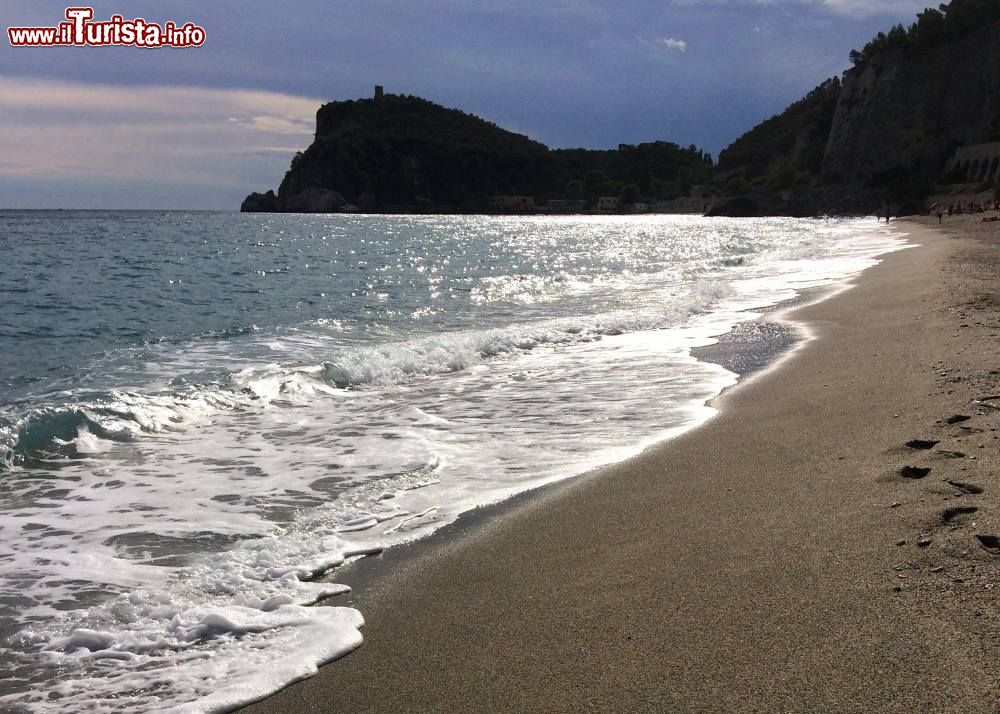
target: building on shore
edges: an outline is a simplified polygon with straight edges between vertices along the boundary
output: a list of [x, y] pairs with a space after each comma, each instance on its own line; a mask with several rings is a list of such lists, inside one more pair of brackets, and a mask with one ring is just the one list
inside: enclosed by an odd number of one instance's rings
[[533, 196], [501, 195], [493, 195], [490, 200], [490, 209], [494, 211], [503, 212], [533, 212], [535, 209], [535, 200]]
[[597, 204], [597, 210], [600, 212], [617, 212], [620, 207], [619, 197], [615, 196], [599, 196]]
[[973, 183], [1000, 180], [1000, 141], [983, 144], [963, 146], [958, 148], [946, 164], [945, 173], [957, 182], [962, 181]]

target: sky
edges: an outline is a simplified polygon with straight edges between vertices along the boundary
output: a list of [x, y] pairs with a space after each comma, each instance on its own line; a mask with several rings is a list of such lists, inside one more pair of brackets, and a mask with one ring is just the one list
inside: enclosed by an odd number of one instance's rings
[[622, 143], [664, 140], [717, 153], [748, 130], [849, 66], [847, 53], [898, 22], [910, 24], [927, 0], [576, 0], [298, 0], [294, 3], [224, 0], [94, 1], [94, 20], [143, 18], [152, 23], [193, 23], [206, 29], [202, 47], [152, 49], [132, 47], [12, 47], [6, 36], [7, 27], [49, 27], [65, 20], [66, 4], [44, 0], [4, 0], [0, 14], [0, 208], [236, 209], [249, 192], [277, 188], [294, 154], [311, 143], [317, 109], [323, 102], [372, 96], [374, 84], [383, 84], [387, 93], [413, 94], [478, 115], [554, 147], [612, 148]]

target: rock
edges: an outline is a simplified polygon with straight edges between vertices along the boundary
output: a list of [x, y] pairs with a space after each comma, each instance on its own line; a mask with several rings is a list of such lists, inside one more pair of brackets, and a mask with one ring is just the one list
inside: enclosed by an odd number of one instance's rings
[[287, 196], [283, 193], [279, 193], [277, 205], [279, 210], [283, 212], [308, 213], [331, 213], [340, 212], [347, 204], [344, 198], [335, 191], [314, 186], [310, 186], [297, 193]]
[[725, 200], [713, 206], [707, 211], [705, 215], [711, 217], [754, 217], [760, 215], [759, 211], [759, 207], [756, 201], [749, 197], [741, 196]]
[[925, 548], [931, 545], [932, 541], [929, 537], [921, 537], [916, 543], [918, 547]]
[[1000, 66], [994, 61], [1000, 42], [992, 22], [953, 41], [920, 53], [899, 49], [885, 51], [845, 73], [823, 158], [822, 173], [827, 183], [878, 184], [903, 175], [927, 183], [937, 178], [954, 147], [991, 141], [994, 116], [985, 98], [992, 97], [1000, 79]]
[[242, 203], [240, 208], [241, 212], [274, 212], [276, 209], [277, 198], [273, 190], [269, 190], [265, 193], [251, 193]]

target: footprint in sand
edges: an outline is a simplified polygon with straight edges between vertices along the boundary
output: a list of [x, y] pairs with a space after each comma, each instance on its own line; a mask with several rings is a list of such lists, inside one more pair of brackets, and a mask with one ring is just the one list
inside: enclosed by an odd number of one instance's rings
[[914, 439], [906, 442], [906, 446], [912, 449], [919, 450], [928, 450], [937, 445], [940, 441], [934, 440]]
[[946, 483], [967, 494], [980, 494], [984, 492], [983, 488], [977, 485], [969, 483], [953, 480], [946, 480]]
[[1000, 537], [993, 534], [977, 534], [976, 537], [984, 549], [994, 554], [1000, 555]]
[[969, 434], [983, 433], [983, 429], [967, 426], [962, 426], [958, 428], [964, 433]]
[[942, 523], [946, 524], [951, 523], [957, 519], [977, 512], [979, 508], [972, 506], [960, 506], [945, 509], [942, 513], [941, 518]]
[[900, 476], [909, 479], [921, 479], [927, 476], [930, 472], [932, 468], [926, 467], [904, 466], [898, 472]]

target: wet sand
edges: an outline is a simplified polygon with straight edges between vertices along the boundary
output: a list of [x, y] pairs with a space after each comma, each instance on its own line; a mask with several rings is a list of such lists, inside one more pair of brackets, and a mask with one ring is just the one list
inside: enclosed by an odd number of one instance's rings
[[996, 712], [1000, 704], [1000, 325], [1000, 223], [979, 225], [970, 217], [951, 219], [941, 230], [904, 223], [918, 247], [891, 254], [844, 293], [792, 313], [815, 337], [780, 364], [722, 395], [719, 415], [703, 426], [631, 460], [507, 505], [502, 518], [465, 518], [448, 540], [391, 552], [399, 572], [370, 580], [349, 601], [366, 615], [365, 644], [354, 653], [246, 711], [259, 712], [531, 711], [710, 712]]

